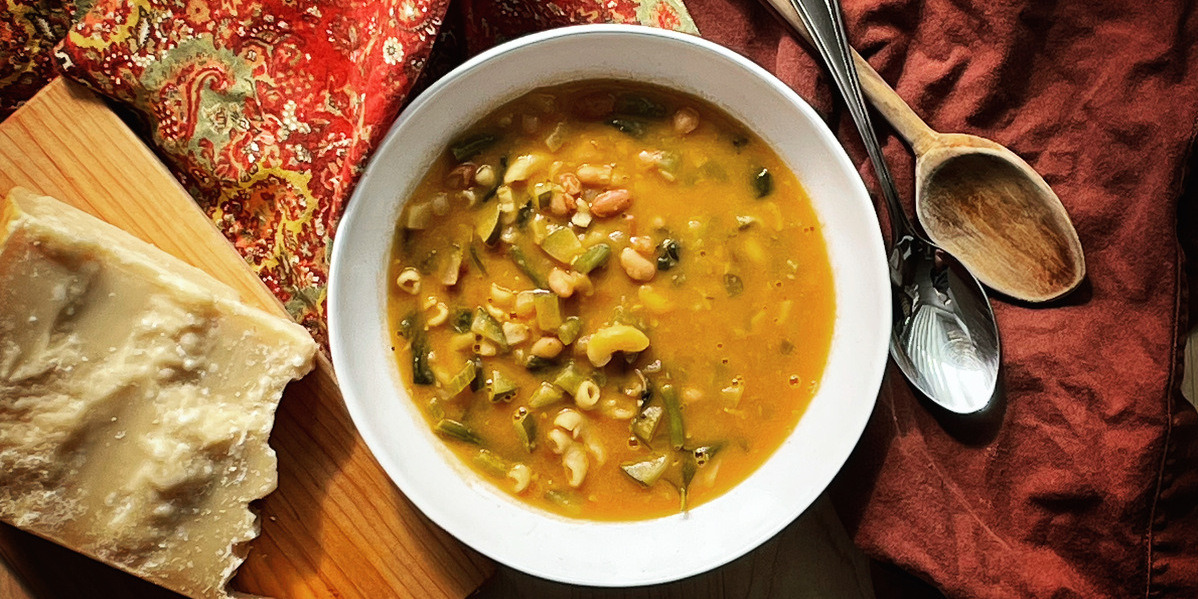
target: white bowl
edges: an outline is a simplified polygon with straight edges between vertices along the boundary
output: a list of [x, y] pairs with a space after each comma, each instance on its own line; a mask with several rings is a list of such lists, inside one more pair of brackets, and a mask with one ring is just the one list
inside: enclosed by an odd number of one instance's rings
[[[730, 50], [692, 36], [643, 27], [602, 25], [558, 29], [517, 39], [474, 58], [437, 82], [404, 110], [370, 162], [355, 191], [334, 242], [328, 304], [332, 358], [350, 414], [368, 446], [397, 486], [433, 521], [477, 551], [523, 572], [562, 582], [600, 586], [644, 585], [679, 579], [725, 564], [765, 542], [801, 514], [824, 490], [852, 451], [874, 406], [886, 359], [890, 312], [889, 284], [879, 227], [869, 197], [855, 169], [828, 128], [802, 99], [768, 72]], [[390, 349], [386, 308], [389, 258], [400, 211], [419, 180], [452, 138], [496, 107], [538, 87], [600, 77], [655, 83], [700, 97], [718, 105], [764, 139], [795, 172], [812, 199], [827, 242], [835, 282], [836, 318], [829, 359], [818, 392], [793, 432], [762, 466], [734, 489], [683, 514], [643, 521], [605, 522], [566, 519], [518, 502], [465, 468], [432, 431], [406, 392]]]

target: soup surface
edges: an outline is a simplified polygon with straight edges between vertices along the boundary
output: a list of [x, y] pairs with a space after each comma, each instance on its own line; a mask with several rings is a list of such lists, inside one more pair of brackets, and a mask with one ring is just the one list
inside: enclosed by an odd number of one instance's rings
[[398, 227], [389, 291], [395, 354], [403, 379], [433, 428], [465, 463], [517, 498], [564, 516], [605, 520], [645, 519], [678, 512], [727, 491], [759, 467], [790, 433], [815, 392], [827, 358], [835, 309], [831, 272], [819, 224], [801, 185], [769, 147], [719, 110], [695, 98], [659, 88], [608, 81], [593, 81], [537, 90], [494, 111], [457, 139], [430, 169], [406, 205]]

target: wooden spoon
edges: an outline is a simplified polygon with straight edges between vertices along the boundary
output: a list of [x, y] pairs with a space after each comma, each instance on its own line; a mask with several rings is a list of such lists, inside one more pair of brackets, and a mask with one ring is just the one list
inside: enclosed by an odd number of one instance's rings
[[[901, 136], [909, 142], [916, 157], [916, 215], [930, 239], [960, 260], [984, 285], [1013, 298], [1034, 303], [1057, 299], [1076, 288], [1086, 275], [1083, 252], [1075, 230], [1061, 202], [1042, 177], [1021, 158], [1000, 144], [974, 135], [939, 133], [928, 126], [857, 52], [851, 52], [865, 95]], [[788, 0], [763, 0], [810, 43], [810, 36]]]

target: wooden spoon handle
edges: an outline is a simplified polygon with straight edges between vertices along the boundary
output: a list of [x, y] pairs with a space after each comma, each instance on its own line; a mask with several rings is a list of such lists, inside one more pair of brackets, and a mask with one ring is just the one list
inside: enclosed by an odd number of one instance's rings
[[[851, 53], [861, 84], [862, 90], [871, 103], [910, 144], [917, 155], [922, 154], [935, 140], [939, 134], [928, 126], [893, 89], [882, 78], [864, 58], [853, 49]], [[810, 46], [811, 37], [789, 0], [761, 0], [776, 11], [781, 18], [792, 26]]]

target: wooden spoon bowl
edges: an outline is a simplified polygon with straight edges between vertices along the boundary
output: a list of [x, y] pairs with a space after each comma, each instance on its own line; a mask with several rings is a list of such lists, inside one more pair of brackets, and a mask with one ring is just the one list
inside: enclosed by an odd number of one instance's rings
[[[911, 146], [916, 157], [916, 215], [928, 237], [966, 266], [982, 283], [1011, 298], [1031, 302], [1042, 302], [1060, 298], [1079, 286], [1085, 275], [1083, 251], [1074, 228], [1060, 199], [1033, 168], [1004, 146], [974, 135], [938, 133], [927, 125], [858, 53], [851, 52], [864, 95]], [[810, 44], [810, 37], [799, 16], [787, 0], [762, 0]]]
[[917, 155], [916, 176], [916, 213], [928, 236], [938, 245], [963, 261], [984, 284], [1003, 294], [1026, 301], [1041, 302], [1056, 299], [1077, 287], [1086, 275], [1083, 252], [1077, 235], [1060, 200], [1039, 174], [1018, 156], [1003, 146], [980, 137], [962, 134], [935, 134]]

